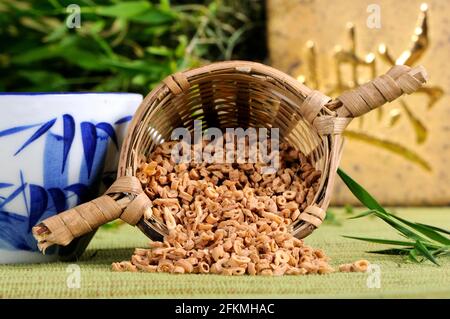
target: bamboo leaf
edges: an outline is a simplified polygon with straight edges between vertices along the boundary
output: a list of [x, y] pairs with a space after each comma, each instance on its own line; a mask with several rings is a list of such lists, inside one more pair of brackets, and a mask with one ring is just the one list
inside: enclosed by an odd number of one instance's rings
[[405, 249], [399, 248], [389, 248], [391, 249], [387, 249], [379, 250], [369, 251], [369, 253], [383, 254], [390, 255], [408, 255], [410, 251], [410, 249], [406, 248]]
[[438, 249], [432, 251], [432, 255], [436, 257], [435, 258], [442, 256], [450, 256], [450, 247], [448, 246], [446, 247], [445, 247]]
[[47, 209], [48, 201], [48, 195], [46, 190], [42, 187], [38, 185], [30, 184], [29, 190], [30, 192], [30, 212], [28, 230], [30, 233], [32, 227], [35, 226], [42, 216]]
[[87, 167], [88, 178], [90, 178], [94, 160], [97, 144], [97, 134], [95, 125], [90, 122], [82, 122], [80, 125], [81, 129], [82, 143], [83, 145], [84, 155]]
[[[177, 2], [173, 4], [168, 0], [155, 1], [139, 0], [119, 1], [115, 0], [99, 1], [84, 0], [80, 2], [82, 19], [81, 28], [72, 29], [67, 27], [65, 21], [68, 17], [65, 6], [59, 0], [43, 1], [33, 1], [32, 5], [26, 1], [9, 0], [0, 2], [0, 39], [7, 44], [0, 54], [0, 64], [2, 68], [2, 76], [0, 80], [0, 91], [30, 91], [34, 92], [63, 91], [130, 91], [146, 93], [148, 89], [154, 87], [167, 75], [183, 69], [189, 69], [207, 61], [216, 61], [223, 58], [224, 49], [231, 52], [239, 41], [239, 55], [246, 55], [253, 42], [259, 43], [263, 39], [253, 26], [263, 22], [263, 4], [255, 4], [250, 6], [243, 1], [232, 1], [212, 0], [205, 4], [181, 4]], [[214, 36], [213, 41], [207, 42], [205, 28], [212, 29]], [[252, 58], [260, 59], [261, 51], [254, 53], [254, 49], [250, 54]], [[149, 46], [153, 48], [147, 52], [143, 50]], [[257, 39], [252, 38], [256, 33]]]
[[370, 210], [363, 212], [355, 216], [350, 217], [347, 219], [356, 219], [364, 217], [371, 215], [372, 215], [376, 212], [378, 211], [375, 210]]
[[24, 149], [44, 134], [53, 126], [56, 121], [56, 118], [53, 119], [43, 124], [16, 152], [14, 155], [15, 156], [17, 155]]
[[171, 56], [173, 53], [174, 52], [167, 47], [165, 46], [150, 46], [145, 49], [146, 51], [147, 52], [154, 55], [167, 56]]
[[135, 16], [130, 17], [130, 21], [131, 21], [144, 24], [155, 25], [160, 25], [167, 24], [173, 21], [175, 17], [174, 16], [174, 15], [164, 11], [157, 9], [153, 8], [151, 9], [146, 11], [142, 14]]
[[417, 253], [416, 249], [411, 249], [410, 251], [409, 249], [408, 257], [410, 260], [416, 263], [420, 263], [420, 262], [417, 257]]
[[22, 64], [20, 65], [32, 64], [44, 60], [50, 59], [55, 57], [61, 54], [63, 47], [51, 44], [53, 45], [42, 46], [38, 47], [25, 51], [13, 56], [11, 60], [12, 64]]
[[397, 230], [401, 233], [406, 237], [411, 239], [418, 240], [427, 241], [427, 240], [418, 234], [413, 231], [412, 231], [401, 224], [394, 219], [393, 220], [393, 215], [390, 214], [386, 212], [384, 213], [378, 211], [374, 213], [381, 219]]
[[97, 128], [103, 131], [110, 137], [117, 149], [119, 148], [117, 136], [114, 129], [112, 125], [106, 122], [103, 122], [96, 124], [96, 128]]
[[27, 125], [14, 127], [0, 131], [0, 137], [6, 136], [17, 133], [30, 128], [35, 127], [42, 124], [34, 124], [30, 125]]
[[146, 1], [131, 1], [127, 2], [124, 2], [109, 6], [105, 6], [97, 7], [95, 11], [98, 14], [102, 16], [114, 17], [123, 18], [130, 18], [139, 15], [143, 13], [151, 8], [151, 4]]
[[27, 185], [28, 184], [23, 184], [20, 186], [9, 195], [4, 201], [0, 203], [0, 209], [4, 209], [3, 208], [6, 204], [10, 202], [15, 198], [21, 193], [24, 191]]
[[424, 224], [420, 223], [416, 223], [416, 224], [427, 227], [439, 232], [443, 233], [448, 234], [450, 235], [450, 230], [448, 230], [434, 226]]
[[377, 216], [396, 229], [405, 235], [416, 240], [421, 239], [421, 240], [426, 240], [419, 235], [408, 229], [390, 217], [391, 215], [377, 202], [375, 198], [341, 169], [339, 167], [338, 172], [340, 177], [350, 190], [357, 199], [368, 208], [374, 211]]
[[361, 186], [340, 168], [339, 167], [337, 172], [340, 177], [349, 189], [358, 200], [368, 208], [372, 210], [377, 210], [382, 212], [386, 212], [382, 206]]
[[390, 215], [394, 218], [400, 221], [426, 236], [431, 239], [441, 243], [445, 245], [450, 245], [450, 239], [447, 238], [443, 236], [436, 231], [432, 229], [431, 229], [426, 225], [422, 225], [411, 222], [402, 218], [398, 216]]
[[126, 116], [122, 118], [121, 118], [114, 123], [115, 124], [117, 125], [122, 124], [128, 122], [132, 120], [132, 115], [127, 115], [129, 116]]
[[67, 202], [65, 193], [59, 188], [49, 188], [47, 191], [49, 194], [53, 201], [54, 207], [57, 213], [67, 210]]
[[63, 173], [65, 168], [69, 152], [70, 151], [75, 134], [75, 121], [73, 117], [69, 114], [64, 114], [63, 117], [63, 133], [64, 131], [63, 140], [63, 161], [62, 166], [61, 173]]
[[440, 266], [437, 262], [435, 258], [429, 251], [425, 245], [419, 240], [417, 240], [415, 246], [415, 247], [422, 255], [435, 264], [439, 266]]
[[438, 232], [449, 234], [447, 230], [424, 224], [414, 223], [390, 213], [386, 210], [361, 186], [340, 169], [337, 170], [339, 175], [350, 190], [360, 202], [371, 210], [362, 213], [352, 218], [358, 218], [374, 214], [399, 232], [401, 236], [411, 241], [404, 241], [375, 238], [368, 238], [348, 236], [343, 237], [375, 243], [405, 246], [405, 248], [396, 248], [374, 251], [370, 251], [373, 253], [396, 255], [408, 255], [408, 259], [417, 263], [424, 261], [417, 258], [417, 254], [419, 253], [437, 265], [436, 257], [450, 255], [450, 240]]
[[339, 226], [341, 225], [341, 223], [336, 216], [331, 210], [328, 210], [325, 217], [324, 222], [325, 223], [330, 225]]
[[403, 241], [395, 240], [384, 239], [374, 238], [361, 237], [349, 236], [344, 236], [342, 237], [353, 239], [369, 242], [383, 244], [390, 244], [404, 246], [414, 246], [414, 242]]

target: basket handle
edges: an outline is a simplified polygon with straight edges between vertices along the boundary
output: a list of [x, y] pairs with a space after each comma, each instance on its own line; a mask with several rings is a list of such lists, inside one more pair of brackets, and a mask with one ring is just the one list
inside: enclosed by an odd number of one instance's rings
[[183, 72], [177, 72], [173, 74], [168, 76], [164, 79], [162, 81], [168, 88], [173, 94], [177, 95], [189, 89], [190, 88], [190, 84], [186, 76]]
[[404, 94], [409, 94], [413, 93], [421, 87], [427, 81], [427, 74], [424, 67], [420, 66], [412, 68], [405, 65], [395, 65], [387, 73], [378, 77], [373, 80], [354, 89], [344, 93], [336, 99], [341, 102], [341, 106], [336, 111], [338, 116], [355, 118], [364, 115], [372, 110], [396, 99]]
[[32, 228], [33, 236], [38, 240], [38, 248], [45, 253], [46, 248], [55, 244], [66, 246], [74, 239], [90, 232], [104, 224], [119, 218], [131, 225], [135, 226], [140, 219], [151, 207], [151, 201], [145, 194], [138, 179], [132, 176], [122, 176], [117, 179], [104, 195], [88, 202], [48, 218]]
[[356, 88], [345, 92], [333, 100], [327, 96], [317, 91], [312, 91], [305, 100], [301, 108], [309, 121], [317, 129], [320, 134], [341, 134], [352, 119], [364, 115], [372, 110], [381, 106], [398, 98], [404, 94], [410, 94], [420, 89], [427, 79], [426, 69], [422, 66], [412, 68], [405, 65], [395, 65], [385, 74], [375, 78], [371, 81]]

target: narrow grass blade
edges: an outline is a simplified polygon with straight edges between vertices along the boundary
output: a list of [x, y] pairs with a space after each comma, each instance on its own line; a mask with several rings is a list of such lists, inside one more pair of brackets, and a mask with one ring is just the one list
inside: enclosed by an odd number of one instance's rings
[[342, 170], [343, 169], [338, 168], [337, 172], [340, 177], [350, 190], [357, 199], [361, 201], [366, 207], [373, 210], [376, 210], [387, 213], [382, 206], [362, 187]]
[[445, 248], [447, 249], [443, 248], [445, 249], [439, 249], [432, 252], [432, 254], [436, 259], [436, 257], [445, 256], [450, 256], [450, 247]]
[[381, 219], [400, 232], [408, 238], [416, 240], [420, 240], [427, 241], [427, 240], [418, 234], [413, 231], [412, 231], [404, 226], [394, 219], [393, 220], [392, 215], [388, 214], [390, 213], [378, 211], [374, 213]]
[[360, 240], [368, 242], [384, 244], [389, 244], [405, 246], [414, 246], [414, 242], [401, 241], [397, 240], [382, 239], [376, 238], [357, 237], [353, 236], [344, 236], [342, 237], [353, 239]]
[[434, 248], [430, 249], [432, 255], [436, 258], [441, 256], [445, 256], [450, 255], [450, 246], [446, 246], [444, 247], [443, 247], [435, 249]]
[[[375, 215], [379, 218], [398, 231], [400, 235], [410, 241], [359, 237], [347, 236], [342, 237], [375, 243], [402, 246], [405, 248], [395, 248], [373, 251], [371, 253], [387, 254], [394, 255], [408, 255], [408, 259], [416, 263], [421, 262], [427, 259], [439, 266], [435, 258], [444, 255], [450, 255], [450, 239], [440, 233], [449, 234], [450, 231], [429, 225], [412, 222], [392, 214], [385, 210], [366, 190], [350, 177], [342, 170], [338, 168], [338, 174], [353, 194], [362, 204], [366, 206], [369, 210], [358, 215], [350, 218], [351, 219], [359, 218], [371, 215]], [[417, 258], [420, 256], [424, 258]]]
[[443, 233], [448, 234], [450, 235], [450, 230], [448, 230], [434, 226], [429, 225], [420, 223], [416, 223], [416, 224], [427, 227], [436, 231]]
[[408, 258], [408, 259], [412, 261], [412, 262], [419, 263], [422, 261], [419, 261], [417, 257], [417, 253], [416, 249], [412, 249], [409, 251]]
[[436, 231], [430, 228], [426, 225], [422, 225], [414, 223], [397, 216], [392, 216], [392, 217], [400, 221], [419, 232], [431, 239], [441, 243], [445, 245], [450, 245], [450, 239], [447, 238], [440, 234]]
[[390, 248], [392, 249], [387, 249], [379, 250], [369, 251], [369, 253], [383, 254], [390, 255], [408, 255], [410, 251], [410, 249], [408, 248], [402, 249], [404, 248]]
[[429, 251], [425, 245], [419, 240], [417, 240], [415, 246], [416, 249], [425, 257], [431, 261], [438, 266], [440, 266], [437, 262], [435, 258]]
[[371, 215], [375, 213], [376, 212], [378, 211], [374, 210], [369, 210], [364, 212], [363, 212], [355, 216], [350, 217], [347, 219], [356, 219]]

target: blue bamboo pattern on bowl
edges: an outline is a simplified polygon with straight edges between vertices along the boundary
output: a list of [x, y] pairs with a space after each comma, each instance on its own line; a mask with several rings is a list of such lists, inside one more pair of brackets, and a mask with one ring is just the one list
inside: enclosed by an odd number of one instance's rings
[[[23, 172], [19, 171], [18, 184], [0, 182], [0, 192], [8, 195], [0, 196], [0, 248], [33, 251], [37, 251], [37, 245], [31, 233], [31, 228], [41, 220], [54, 214], [65, 210], [72, 206], [91, 199], [102, 180], [109, 180], [113, 172], [105, 172], [101, 175], [109, 140], [113, 143], [118, 152], [119, 145], [115, 127], [130, 122], [132, 115], [124, 117], [112, 124], [104, 122], [95, 123], [86, 121], [79, 123], [80, 134], [83, 152], [83, 159], [80, 169], [77, 183], [68, 184], [68, 161], [76, 134], [77, 125], [75, 119], [69, 113], [61, 116], [63, 131], [63, 136], [50, 132], [59, 118], [53, 118], [44, 123], [33, 124], [14, 127], [0, 131], [0, 142], [3, 137], [24, 131], [34, 129], [33, 134], [20, 145], [12, 156], [14, 157], [21, 156], [31, 144], [40, 139], [45, 139], [43, 185], [38, 185], [26, 182]], [[8, 211], [5, 206], [14, 200], [22, 197], [27, 214]]]

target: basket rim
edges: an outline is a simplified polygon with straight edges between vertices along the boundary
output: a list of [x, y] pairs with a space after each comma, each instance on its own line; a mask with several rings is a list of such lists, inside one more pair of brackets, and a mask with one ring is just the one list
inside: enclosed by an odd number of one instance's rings
[[[300, 95], [304, 100], [314, 91], [291, 76], [279, 70], [264, 64], [256, 62], [239, 60], [234, 60], [230, 61], [223, 61], [217, 62], [175, 73], [180, 74], [188, 80], [206, 73], [210, 73], [218, 70], [235, 69], [237, 72], [252, 73], [269, 76], [275, 80], [279, 80], [282, 85], [286, 88], [291, 87], [290, 91], [296, 95]], [[120, 152], [118, 168], [118, 176], [122, 176], [126, 175], [127, 165], [127, 159], [131, 146], [130, 144], [132, 132], [139, 126], [139, 122], [147, 108], [155, 98], [159, 99], [163, 96], [170, 93], [168, 87], [163, 81], [156, 86], [142, 101], [135, 113], [128, 127], [126, 135]]]
[[[177, 73], [178, 76], [182, 75], [187, 81], [198, 78], [205, 74], [209, 74], [223, 70], [228, 71], [234, 70], [234, 72], [265, 76], [269, 77], [291, 93], [305, 100], [314, 91], [289, 75], [272, 67], [256, 62], [236, 60], [237, 61], [225, 61], [217, 62], [196, 68]], [[118, 176], [134, 175], [134, 169], [129, 170], [131, 166], [136, 167], [136, 163], [130, 163], [130, 152], [133, 152], [133, 135], [139, 127], [142, 118], [150, 105], [157, 99], [161, 99], [169, 94], [175, 94], [168, 87], [164, 80], [146, 96], [137, 110], [129, 126], [125, 140], [121, 150], [118, 169]], [[315, 195], [312, 205], [324, 210], [328, 207], [332, 183], [335, 178], [329, 174], [336, 174], [330, 170], [330, 164], [336, 160], [332, 155], [334, 150], [338, 145], [333, 142], [334, 137], [329, 135], [321, 135], [312, 124], [306, 121], [310, 129], [314, 131], [321, 140], [324, 148], [324, 169], [319, 189]], [[293, 224], [292, 233], [298, 233], [301, 238], [308, 236], [317, 227], [306, 221], [302, 220], [298, 220]]]

